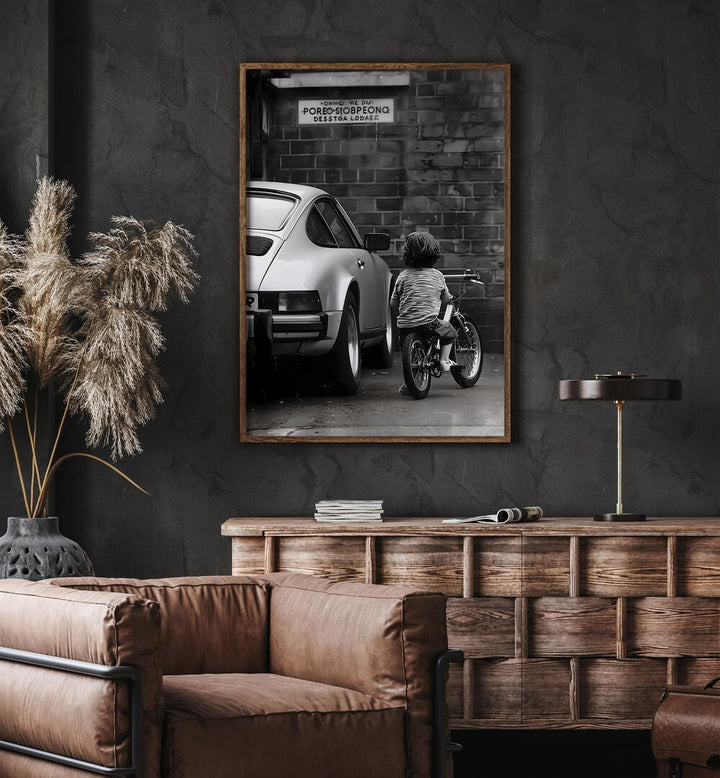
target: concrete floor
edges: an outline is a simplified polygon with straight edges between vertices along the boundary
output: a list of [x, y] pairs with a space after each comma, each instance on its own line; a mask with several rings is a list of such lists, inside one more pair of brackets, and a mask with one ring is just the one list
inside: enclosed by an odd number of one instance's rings
[[481, 376], [477, 384], [469, 389], [461, 389], [449, 374], [437, 379], [433, 378], [429, 394], [426, 399], [418, 401], [398, 394], [398, 388], [403, 382], [400, 356], [396, 356], [393, 367], [389, 370], [363, 369], [359, 393], [352, 397], [338, 396], [321, 383], [316, 388], [306, 382], [301, 391], [285, 391], [273, 400], [249, 403], [247, 415], [247, 428], [250, 437], [398, 437], [449, 436], [497, 437], [504, 435], [504, 356], [496, 354], [485, 354]]

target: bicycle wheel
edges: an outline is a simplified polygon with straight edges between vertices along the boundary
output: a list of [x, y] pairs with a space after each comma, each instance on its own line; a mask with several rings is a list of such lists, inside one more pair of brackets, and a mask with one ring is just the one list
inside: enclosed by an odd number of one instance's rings
[[456, 365], [451, 368], [452, 377], [461, 388], [469, 388], [475, 385], [480, 376], [483, 362], [483, 352], [481, 339], [476, 326], [469, 318], [465, 317], [462, 327], [458, 328], [458, 335], [455, 346], [455, 359]]
[[402, 365], [405, 384], [411, 396], [415, 399], [422, 399], [426, 397], [429, 391], [431, 380], [430, 371], [427, 362], [427, 348], [424, 339], [412, 332], [405, 338], [402, 348]]

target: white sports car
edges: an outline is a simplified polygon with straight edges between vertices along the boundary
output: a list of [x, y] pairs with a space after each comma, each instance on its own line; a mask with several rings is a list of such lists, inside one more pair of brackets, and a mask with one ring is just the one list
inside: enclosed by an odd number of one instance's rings
[[253, 181], [246, 188], [247, 235], [246, 304], [248, 355], [257, 360], [269, 357], [293, 356], [327, 358], [335, 384], [341, 393], [354, 394], [359, 384], [361, 353], [372, 349], [379, 365], [389, 367], [392, 361], [392, 327], [389, 303], [392, 285], [392, 275], [385, 261], [375, 253], [389, 248], [389, 236], [384, 233], [367, 233], [362, 240], [346, 213], [336, 199], [321, 189], [284, 183]]

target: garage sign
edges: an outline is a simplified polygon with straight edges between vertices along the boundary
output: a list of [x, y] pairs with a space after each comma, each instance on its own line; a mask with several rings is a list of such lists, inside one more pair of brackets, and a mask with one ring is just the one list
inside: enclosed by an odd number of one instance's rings
[[361, 99], [322, 99], [316, 100], [302, 99], [298, 100], [298, 123], [302, 125], [328, 123], [344, 123], [359, 124], [390, 123], [395, 121], [394, 114], [394, 98], [363, 98]]

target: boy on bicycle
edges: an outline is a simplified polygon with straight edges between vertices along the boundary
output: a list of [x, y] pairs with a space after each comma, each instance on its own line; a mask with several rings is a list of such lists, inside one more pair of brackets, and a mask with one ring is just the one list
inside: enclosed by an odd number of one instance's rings
[[[438, 336], [441, 344], [440, 364], [443, 372], [448, 372], [454, 363], [449, 358], [453, 342], [458, 334], [450, 323], [439, 318], [440, 307], [452, 300], [444, 276], [434, 266], [440, 257], [438, 241], [428, 232], [413, 232], [408, 235], [402, 258], [406, 268], [398, 275], [390, 303], [391, 310], [397, 318], [397, 325], [401, 337], [412, 331], [428, 331]], [[408, 394], [404, 383], [399, 390], [400, 394]]]

